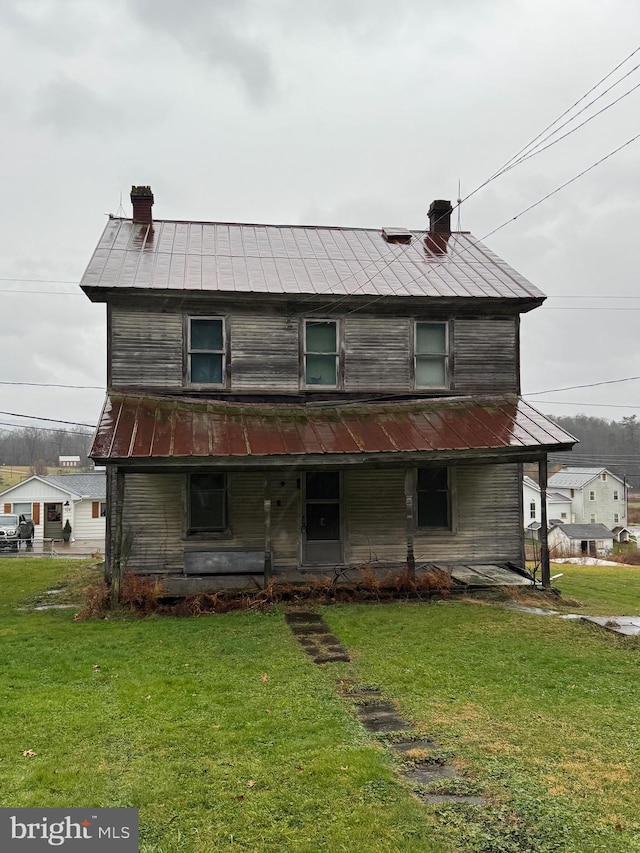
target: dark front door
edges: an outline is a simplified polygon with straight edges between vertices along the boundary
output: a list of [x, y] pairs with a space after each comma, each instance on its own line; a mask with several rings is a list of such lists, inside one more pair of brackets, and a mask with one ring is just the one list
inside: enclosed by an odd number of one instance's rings
[[303, 527], [303, 564], [342, 563], [341, 485], [339, 472], [318, 471], [305, 473], [305, 493]]
[[44, 508], [44, 538], [51, 539], [62, 539], [62, 503], [45, 503]]

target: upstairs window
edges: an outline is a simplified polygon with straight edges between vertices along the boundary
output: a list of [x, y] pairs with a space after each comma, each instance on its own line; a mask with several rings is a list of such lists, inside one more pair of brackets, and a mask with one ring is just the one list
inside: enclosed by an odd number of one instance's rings
[[304, 320], [304, 385], [328, 388], [336, 388], [338, 384], [339, 352], [338, 329], [338, 322], [331, 320]]
[[589, 500], [591, 501], [595, 501], [596, 497], [595, 495], [595, 491], [589, 491]]
[[445, 467], [434, 467], [432, 468], [419, 468], [417, 474], [417, 527], [422, 528], [451, 528], [451, 510], [449, 469]]
[[602, 481], [605, 482], [607, 481], [607, 474], [606, 472], [602, 472], [601, 477]]
[[619, 524], [620, 518], [619, 514], [617, 513], [615, 513], [613, 519], [614, 517], [614, 522], [615, 524]]
[[226, 477], [224, 473], [195, 473], [189, 475], [188, 514], [188, 530], [189, 534], [210, 533], [220, 533], [227, 529], [226, 490]]
[[613, 493], [613, 500], [615, 501], [619, 500], [619, 494], [618, 490], [614, 490]]
[[536, 518], [536, 505], [534, 501], [530, 502], [530, 516], [531, 520]]
[[205, 317], [190, 317], [189, 321], [188, 336], [188, 372], [189, 382], [193, 384], [214, 385], [220, 385], [224, 384], [225, 368], [225, 333], [224, 322], [223, 318]]
[[448, 325], [444, 322], [415, 322], [415, 386], [419, 388], [440, 388], [447, 387], [449, 383], [449, 344]]

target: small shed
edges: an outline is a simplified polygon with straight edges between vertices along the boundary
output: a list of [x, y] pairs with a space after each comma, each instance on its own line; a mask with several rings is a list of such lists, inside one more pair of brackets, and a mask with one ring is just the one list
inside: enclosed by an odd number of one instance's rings
[[610, 555], [613, 550], [613, 544], [614, 534], [603, 525], [604, 524], [554, 524], [549, 531], [548, 538], [549, 549], [552, 557], [582, 556], [603, 557]]
[[61, 540], [63, 526], [68, 519], [72, 529], [72, 540], [104, 541], [106, 509], [106, 476], [104, 472], [86, 474], [74, 473], [46, 476], [34, 475], [0, 494], [0, 500], [4, 512], [21, 514], [34, 521], [34, 541], [51, 540]]
[[632, 535], [630, 530], [626, 527], [622, 526], [617, 526], [613, 528], [612, 533], [615, 541], [619, 543], [629, 543]]

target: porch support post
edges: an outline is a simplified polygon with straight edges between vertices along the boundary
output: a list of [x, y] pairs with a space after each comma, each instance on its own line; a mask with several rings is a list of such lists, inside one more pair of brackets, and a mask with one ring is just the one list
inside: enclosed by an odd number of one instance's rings
[[269, 583], [272, 576], [272, 555], [271, 532], [271, 483], [269, 475], [266, 474], [264, 482], [264, 497], [265, 541], [264, 566], [264, 573], [265, 583]]
[[408, 469], [405, 473], [405, 498], [406, 520], [407, 556], [406, 560], [408, 574], [411, 580], [415, 579], [414, 531], [414, 497], [415, 473], [413, 469]]
[[116, 474], [114, 529], [113, 534], [114, 538], [112, 551], [113, 559], [111, 597], [112, 605], [116, 606], [119, 601], [123, 568], [122, 539], [123, 532], [122, 527], [124, 495], [124, 474], [120, 467], [116, 467]]
[[548, 542], [547, 498], [548, 462], [546, 454], [538, 463], [541, 504], [541, 524], [540, 533], [541, 555], [541, 574], [542, 586], [547, 589], [551, 587], [550, 572], [550, 560]]

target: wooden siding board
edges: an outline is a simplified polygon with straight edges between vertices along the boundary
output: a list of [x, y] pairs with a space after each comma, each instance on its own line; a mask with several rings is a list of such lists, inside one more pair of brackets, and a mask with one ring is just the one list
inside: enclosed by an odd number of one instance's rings
[[493, 392], [498, 393], [511, 392], [518, 393], [517, 349], [517, 318], [499, 319], [473, 318], [455, 318], [455, 387], [457, 392]]
[[297, 391], [299, 386], [298, 375], [299, 358], [298, 335], [298, 324], [286, 316], [274, 314], [232, 314], [230, 321], [231, 349], [231, 374], [232, 388], [238, 390]]
[[[117, 386], [176, 389], [183, 388], [183, 312], [167, 313], [130, 309], [115, 305], [112, 312], [111, 365], [112, 383]], [[288, 393], [299, 389], [299, 349], [297, 317], [274, 313], [256, 313], [236, 309], [230, 312], [229, 327], [231, 346], [231, 389]], [[412, 391], [411, 352], [412, 319], [353, 315], [342, 319], [344, 338], [344, 390], [353, 392], [371, 390], [395, 392]], [[455, 342], [453, 378], [455, 390], [461, 393], [518, 392], [516, 324], [514, 320], [458, 319], [455, 323]], [[214, 284], [218, 274], [214, 259], [205, 255], [202, 266], [183, 271], [185, 275], [201, 278], [205, 289]], [[223, 259], [221, 276], [231, 276], [238, 290], [246, 289], [246, 263], [230, 265], [231, 259]], [[252, 267], [248, 277], [270, 275]], [[216, 314], [219, 309], [212, 305], [211, 310]]]
[[521, 539], [522, 535], [518, 496], [521, 487], [517, 464], [493, 465], [457, 466], [455, 470], [455, 502], [456, 532], [420, 529], [416, 530], [414, 543], [416, 562], [447, 561], [474, 562], [487, 562], [519, 561], [521, 554]]
[[355, 314], [343, 320], [345, 354], [345, 389], [350, 391], [365, 390], [375, 388], [394, 390], [410, 388], [410, 367], [409, 344], [412, 331], [412, 322], [407, 318], [362, 317]]
[[111, 314], [111, 374], [113, 386], [177, 389], [182, 388], [182, 363], [183, 357], [182, 334], [182, 315], [125, 309], [114, 305]]
[[123, 512], [123, 535], [132, 537], [132, 545], [127, 567], [134, 571], [148, 573], [182, 572], [184, 547], [182, 540], [183, 530], [182, 490], [184, 485], [185, 475], [177, 474], [128, 474], [125, 479], [125, 494]]

